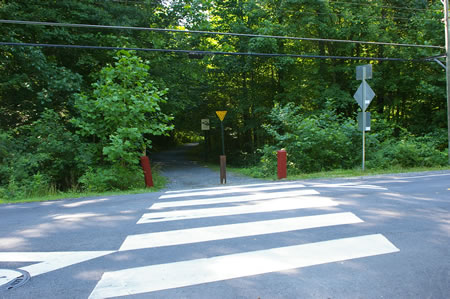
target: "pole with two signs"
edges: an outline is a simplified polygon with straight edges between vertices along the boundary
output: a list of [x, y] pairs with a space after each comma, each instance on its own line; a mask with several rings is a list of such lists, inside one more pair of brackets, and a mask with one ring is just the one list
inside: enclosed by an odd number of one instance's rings
[[362, 80], [362, 82], [358, 89], [354, 95], [355, 99], [361, 108], [362, 111], [358, 113], [358, 121], [360, 130], [362, 130], [362, 169], [364, 172], [365, 166], [365, 132], [370, 130], [370, 113], [365, 111], [367, 107], [368, 107], [375, 95], [374, 91], [373, 91], [369, 85], [365, 80], [372, 78], [372, 64], [357, 66], [356, 69], [356, 80]]

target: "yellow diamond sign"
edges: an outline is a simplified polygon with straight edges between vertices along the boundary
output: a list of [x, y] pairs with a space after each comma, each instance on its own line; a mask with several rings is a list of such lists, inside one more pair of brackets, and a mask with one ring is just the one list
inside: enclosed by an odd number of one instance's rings
[[216, 111], [216, 113], [220, 120], [223, 121], [227, 113], [227, 111]]

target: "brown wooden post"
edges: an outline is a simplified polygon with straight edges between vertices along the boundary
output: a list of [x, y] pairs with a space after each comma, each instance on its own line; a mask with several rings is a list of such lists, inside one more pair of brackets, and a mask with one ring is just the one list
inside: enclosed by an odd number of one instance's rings
[[220, 183], [222, 184], [226, 184], [226, 157], [225, 155], [221, 155], [220, 158]]
[[152, 176], [149, 158], [146, 156], [142, 156], [140, 159], [141, 164], [144, 174], [145, 181], [146, 187], [152, 187], [154, 186]]

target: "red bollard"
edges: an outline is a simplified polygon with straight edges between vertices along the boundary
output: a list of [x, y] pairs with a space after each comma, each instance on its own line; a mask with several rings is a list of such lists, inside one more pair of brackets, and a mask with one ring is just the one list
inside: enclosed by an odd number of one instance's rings
[[140, 161], [144, 174], [145, 179], [146, 187], [152, 187], [154, 186], [152, 176], [150, 164], [149, 159], [147, 156], [142, 156], [140, 159]]
[[278, 179], [282, 179], [287, 177], [287, 152], [284, 150], [278, 150], [277, 153], [277, 165]]

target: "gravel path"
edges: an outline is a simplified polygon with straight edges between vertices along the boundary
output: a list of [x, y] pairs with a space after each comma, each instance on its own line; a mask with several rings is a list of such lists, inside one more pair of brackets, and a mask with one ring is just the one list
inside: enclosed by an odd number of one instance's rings
[[[219, 171], [214, 171], [196, 161], [189, 160], [186, 153], [194, 146], [199, 146], [193, 143], [184, 145], [177, 148], [152, 155], [152, 163], [158, 164], [163, 175], [168, 178], [169, 181], [164, 191], [175, 190], [191, 189], [209, 187], [224, 186], [220, 184], [220, 176]], [[262, 180], [247, 177], [227, 172], [227, 185], [237, 185], [267, 182]]]

